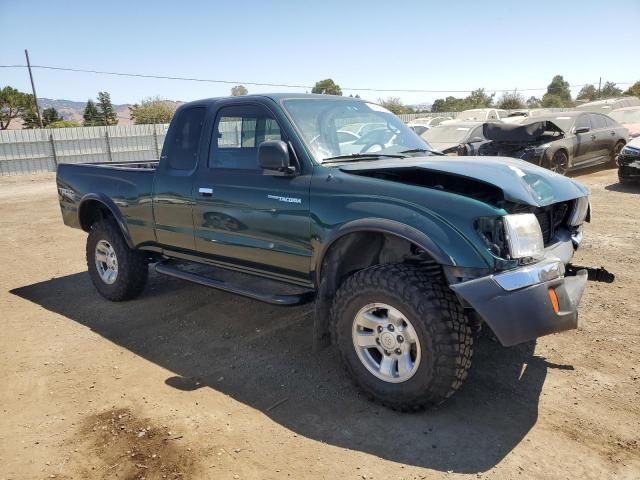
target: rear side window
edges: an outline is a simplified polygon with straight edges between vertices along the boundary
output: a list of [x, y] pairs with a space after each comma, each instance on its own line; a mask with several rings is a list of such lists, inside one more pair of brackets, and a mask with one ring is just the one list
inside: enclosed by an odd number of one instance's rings
[[283, 140], [280, 127], [269, 111], [263, 107], [254, 105], [223, 107], [218, 114], [208, 163], [210, 168], [220, 168], [258, 170], [257, 152], [260, 144], [265, 141], [274, 140]]
[[190, 170], [194, 168], [197, 162], [198, 152], [206, 109], [203, 107], [194, 107], [182, 111], [175, 125], [174, 135], [168, 153], [169, 168], [176, 170]]
[[591, 117], [591, 121], [592, 129], [598, 129], [607, 128], [607, 124], [604, 116], [602, 115], [596, 114], [592, 114]]

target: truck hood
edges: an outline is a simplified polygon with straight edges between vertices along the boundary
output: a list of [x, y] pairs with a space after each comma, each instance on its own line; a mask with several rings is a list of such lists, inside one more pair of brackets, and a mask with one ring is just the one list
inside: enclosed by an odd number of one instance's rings
[[[418, 170], [470, 180], [469, 188], [473, 190], [473, 183], [481, 182], [495, 187], [501, 191], [504, 199], [511, 202], [540, 207], [589, 195], [588, 189], [578, 182], [527, 162], [505, 157], [477, 157], [473, 156], [459, 157], [428, 156], [405, 159], [385, 159], [357, 162], [338, 166], [343, 172], [370, 176], [371, 173], [380, 173], [396, 171]], [[410, 174], [400, 178], [411, 178]], [[466, 195], [465, 191], [455, 193]], [[441, 188], [438, 184], [432, 188]], [[471, 190], [468, 196], [474, 196]]]

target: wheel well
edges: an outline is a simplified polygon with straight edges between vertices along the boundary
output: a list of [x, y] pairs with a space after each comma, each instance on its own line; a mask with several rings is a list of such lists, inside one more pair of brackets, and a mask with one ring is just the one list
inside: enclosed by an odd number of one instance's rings
[[81, 204], [78, 215], [80, 226], [85, 231], [89, 231], [94, 223], [100, 220], [110, 218], [114, 218], [113, 214], [105, 204], [97, 200], [87, 200]]
[[323, 258], [318, 275], [318, 289], [314, 325], [314, 348], [318, 349], [329, 344], [330, 310], [331, 304], [335, 293], [346, 278], [357, 271], [376, 265], [383, 264], [410, 262], [421, 262], [433, 267], [438, 265], [431, 256], [415, 243], [394, 234], [376, 231], [359, 231], [347, 234], [335, 241], [329, 248]]

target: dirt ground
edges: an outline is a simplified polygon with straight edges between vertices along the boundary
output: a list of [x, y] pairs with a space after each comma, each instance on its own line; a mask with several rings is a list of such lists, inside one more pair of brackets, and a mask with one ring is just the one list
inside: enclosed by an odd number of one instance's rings
[[289, 309], [267, 305], [154, 274], [142, 298], [118, 305], [101, 299], [89, 282], [84, 257], [85, 233], [62, 226], [52, 174], [0, 179], [0, 479], [142, 479], [306, 479], [561, 478], [640, 478], [640, 270], [638, 266], [640, 239], [640, 188], [620, 187], [613, 169], [580, 175], [578, 179], [592, 188], [593, 222], [586, 227], [584, 247], [577, 253], [576, 263], [605, 266], [618, 276], [614, 284], [589, 284], [580, 308], [585, 329], [541, 338], [537, 343], [506, 349], [484, 337], [477, 342], [472, 370], [464, 388], [442, 408], [418, 414], [398, 414], [364, 400], [346, 379], [334, 349], [311, 353], [310, 306]]

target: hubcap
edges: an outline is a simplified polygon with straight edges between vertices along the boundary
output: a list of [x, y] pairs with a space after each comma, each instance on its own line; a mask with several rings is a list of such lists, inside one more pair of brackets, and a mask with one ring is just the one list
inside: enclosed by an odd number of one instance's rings
[[115, 251], [109, 242], [105, 240], [101, 240], [96, 244], [95, 255], [95, 262], [98, 273], [104, 283], [109, 284], [113, 284], [116, 280], [118, 272], [118, 263]]
[[368, 371], [378, 378], [390, 383], [401, 383], [411, 378], [418, 369], [421, 358], [421, 349], [416, 331], [405, 315], [393, 307], [383, 303], [373, 303], [365, 306], [358, 312], [353, 321], [352, 336], [353, 344], [359, 358]]

